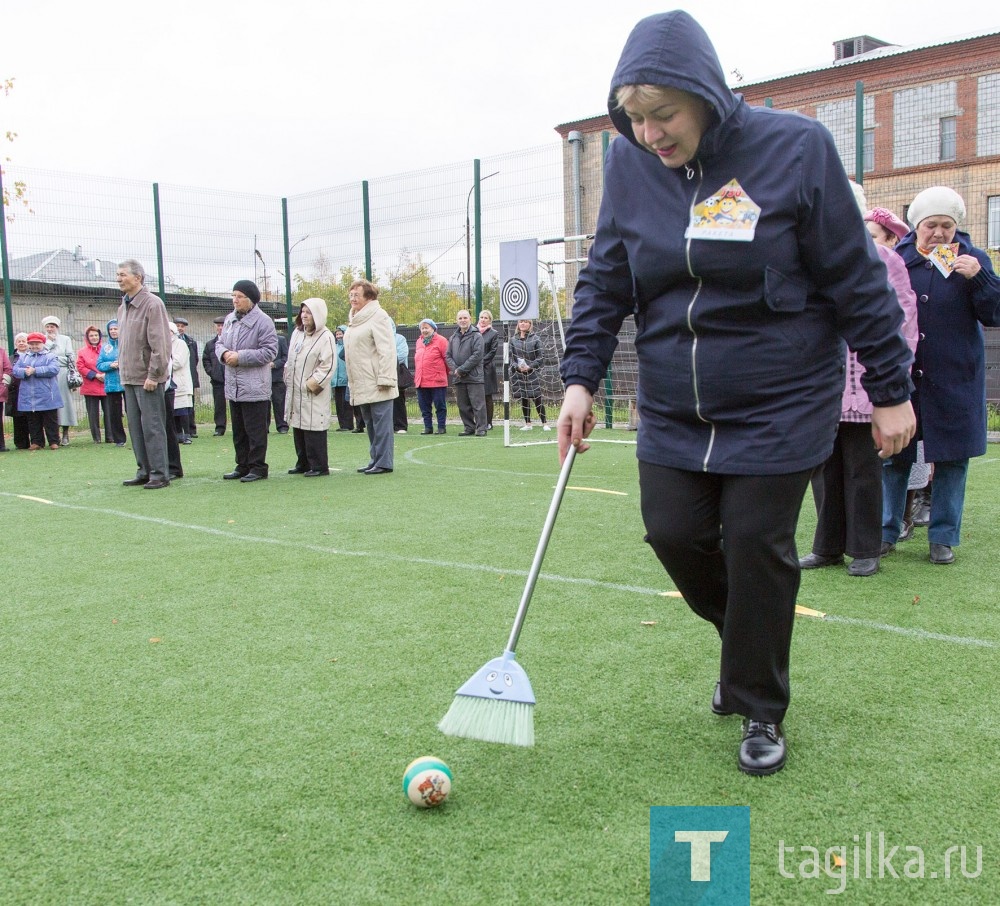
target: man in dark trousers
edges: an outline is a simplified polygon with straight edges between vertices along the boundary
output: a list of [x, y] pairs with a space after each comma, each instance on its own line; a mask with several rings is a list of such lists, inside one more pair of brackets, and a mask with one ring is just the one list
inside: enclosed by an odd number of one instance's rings
[[[196, 405], [198, 396], [197, 391], [200, 386], [200, 379], [198, 371], [198, 346], [196, 341], [186, 332], [189, 324], [188, 320], [182, 317], [176, 317], [174, 322], [178, 329], [178, 335], [187, 345], [190, 353], [189, 364], [194, 394], [194, 405]], [[193, 407], [188, 428], [188, 435], [193, 438], [197, 438], [197, 428]]]
[[[278, 349], [277, 356], [271, 366], [271, 400], [277, 432], [281, 434], [287, 434], [289, 429], [284, 415], [286, 392], [283, 370], [287, 361], [288, 351], [288, 339], [283, 333], [277, 332]], [[270, 429], [270, 415], [267, 422]]]
[[225, 316], [218, 316], [213, 321], [217, 335], [207, 342], [204, 348], [202, 359], [202, 365], [210, 379], [213, 394], [214, 420], [215, 427], [214, 436], [222, 436], [226, 433], [227, 417], [227, 402], [225, 396], [225, 367], [216, 356], [215, 349], [218, 338], [221, 333], [225, 320]]

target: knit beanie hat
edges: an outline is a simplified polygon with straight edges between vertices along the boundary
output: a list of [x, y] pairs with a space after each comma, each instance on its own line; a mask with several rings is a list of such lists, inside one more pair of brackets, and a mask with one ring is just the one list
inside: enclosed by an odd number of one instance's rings
[[917, 195], [911, 203], [907, 212], [907, 218], [913, 226], [917, 226], [921, 221], [931, 216], [949, 216], [959, 224], [964, 220], [966, 212], [965, 204], [961, 196], [949, 187], [936, 186], [924, 190]]
[[437, 331], [437, 325], [434, 321], [429, 318], [424, 318], [419, 322], [418, 327], [424, 323], [430, 324], [433, 330]]
[[881, 207], [877, 207], [869, 211], [864, 216], [864, 220], [878, 224], [891, 232], [901, 239], [906, 235], [909, 230], [905, 223], [889, 210]]
[[233, 287], [233, 292], [240, 292], [252, 301], [255, 306], [260, 302], [260, 292], [257, 286], [253, 281], [247, 280], [238, 280]]

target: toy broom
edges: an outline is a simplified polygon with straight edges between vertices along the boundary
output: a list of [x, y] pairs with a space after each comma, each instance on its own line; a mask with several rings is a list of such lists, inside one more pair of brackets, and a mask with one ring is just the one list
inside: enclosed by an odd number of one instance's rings
[[571, 445], [564, 461], [529, 573], [506, 648], [501, 657], [489, 661], [458, 690], [449, 710], [439, 723], [438, 728], [447, 735], [514, 745], [530, 746], [534, 744], [533, 710], [535, 699], [527, 674], [515, 660], [515, 649], [568, 480], [577, 450]]

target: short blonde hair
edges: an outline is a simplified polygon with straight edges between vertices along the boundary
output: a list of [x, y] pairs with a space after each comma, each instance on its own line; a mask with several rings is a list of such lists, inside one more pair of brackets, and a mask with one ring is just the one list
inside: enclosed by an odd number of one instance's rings
[[659, 86], [647, 84], [639, 84], [637, 85], [627, 85], [619, 86], [615, 92], [616, 105], [617, 109], [623, 109], [625, 104], [633, 100], [643, 104], [654, 103], [663, 95], [663, 86]]
[[484, 309], [479, 313], [479, 318], [482, 318], [483, 316], [487, 317], [491, 324], [493, 319], [492, 313], [488, 310]]

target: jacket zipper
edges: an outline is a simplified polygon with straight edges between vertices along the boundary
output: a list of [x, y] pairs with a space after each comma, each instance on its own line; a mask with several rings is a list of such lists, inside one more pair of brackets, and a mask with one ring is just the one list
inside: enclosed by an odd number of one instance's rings
[[[708, 444], [702, 464], [702, 470], [707, 472], [715, 437], [715, 425], [703, 417], [701, 412], [697, 363], [698, 335], [694, 328], [692, 320], [692, 313], [699, 296], [702, 285], [702, 279], [694, 273], [691, 260], [691, 237], [686, 240], [685, 250], [687, 267], [690, 276], [697, 281], [697, 286], [687, 308], [687, 325], [693, 336], [691, 355], [692, 387], [695, 399], [695, 407], [698, 418], [710, 426], [710, 434]], [[698, 180], [691, 198], [689, 209], [689, 223], [692, 219], [694, 206], [703, 181], [703, 171], [699, 160], [697, 174]], [[686, 180], [693, 180], [696, 171], [688, 165], [684, 164]]]

